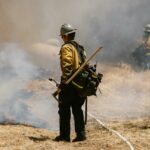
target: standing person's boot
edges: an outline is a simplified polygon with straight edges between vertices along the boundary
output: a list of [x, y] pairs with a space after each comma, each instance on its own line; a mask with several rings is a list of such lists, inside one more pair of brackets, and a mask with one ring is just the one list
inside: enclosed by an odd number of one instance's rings
[[76, 138], [71, 142], [75, 142], [82, 141], [86, 140], [86, 135], [85, 131], [84, 131], [77, 133], [77, 134]]
[[70, 142], [70, 137], [65, 137], [58, 135], [60, 136], [55, 137], [54, 141], [58, 142], [61, 141]]

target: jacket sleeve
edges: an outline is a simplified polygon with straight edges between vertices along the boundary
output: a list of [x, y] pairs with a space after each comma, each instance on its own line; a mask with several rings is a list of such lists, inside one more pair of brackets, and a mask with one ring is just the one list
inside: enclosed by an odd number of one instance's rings
[[72, 74], [73, 70], [73, 50], [68, 45], [64, 45], [61, 50], [61, 64], [62, 74], [61, 79], [66, 81]]

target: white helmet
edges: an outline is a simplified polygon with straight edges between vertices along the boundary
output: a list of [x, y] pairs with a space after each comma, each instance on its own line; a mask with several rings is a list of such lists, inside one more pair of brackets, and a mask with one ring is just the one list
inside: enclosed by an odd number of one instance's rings
[[67, 35], [73, 33], [75, 33], [76, 30], [72, 25], [68, 24], [63, 24], [61, 27], [60, 31], [60, 35]]

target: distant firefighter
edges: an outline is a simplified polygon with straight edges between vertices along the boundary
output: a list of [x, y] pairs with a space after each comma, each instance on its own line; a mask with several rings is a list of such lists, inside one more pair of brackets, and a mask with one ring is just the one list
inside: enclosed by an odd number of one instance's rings
[[144, 69], [150, 69], [150, 24], [147, 24], [144, 29], [144, 34], [142, 43], [138, 46], [132, 54], [132, 55], [136, 61], [138, 65], [139, 66]]

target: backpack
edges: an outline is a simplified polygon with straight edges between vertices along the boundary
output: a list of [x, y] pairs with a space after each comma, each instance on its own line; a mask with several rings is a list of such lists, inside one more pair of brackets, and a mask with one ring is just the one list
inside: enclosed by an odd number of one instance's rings
[[[89, 96], [96, 95], [96, 92], [98, 87], [101, 82], [103, 76], [104, 75], [100, 73], [96, 73], [96, 66], [98, 65], [94, 64], [96, 65], [88, 65], [82, 69], [72, 81], [73, 82], [71, 82], [73, 86], [79, 94], [81, 97], [85, 97]], [[79, 59], [81, 63], [80, 65], [85, 62], [86, 58], [85, 51], [84, 47], [80, 45], [74, 41], [70, 41], [69, 43], [73, 45], [76, 49], [78, 53]]]

